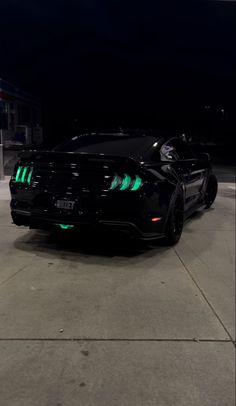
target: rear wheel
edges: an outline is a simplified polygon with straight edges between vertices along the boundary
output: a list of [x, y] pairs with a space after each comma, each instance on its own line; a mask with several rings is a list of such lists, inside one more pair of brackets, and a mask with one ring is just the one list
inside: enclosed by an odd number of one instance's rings
[[205, 207], [206, 209], [211, 207], [211, 206], [215, 200], [217, 194], [218, 188], [217, 177], [216, 179], [215, 175], [211, 174], [209, 177], [205, 194]]
[[184, 218], [184, 209], [183, 198], [181, 194], [178, 194], [172, 204], [166, 226], [165, 235], [164, 241], [166, 245], [175, 245], [179, 240], [181, 236], [183, 228]]

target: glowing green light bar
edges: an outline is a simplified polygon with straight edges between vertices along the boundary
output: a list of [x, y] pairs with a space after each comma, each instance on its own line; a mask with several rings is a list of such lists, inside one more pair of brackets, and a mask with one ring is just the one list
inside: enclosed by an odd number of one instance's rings
[[74, 228], [74, 225], [59, 224], [58, 225], [59, 227], [64, 230], [70, 229]]
[[16, 173], [15, 180], [17, 182], [21, 181], [20, 180], [21, 170], [24, 169], [20, 166], [19, 166]]
[[31, 180], [33, 172], [33, 168], [31, 168], [27, 178], [27, 183], [30, 185]]
[[31, 180], [33, 172], [33, 168], [32, 168], [28, 166], [19, 166], [16, 173], [15, 178], [15, 182], [20, 183], [27, 183], [30, 185]]
[[139, 189], [142, 185], [142, 179], [138, 176], [136, 176], [136, 178], [133, 184], [133, 185], [130, 190], [133, 191], [135, 191]]
[[28, 169], [27, 165], [26, 167], [24, 167], [21, 177], [20, 181], [23, 183], [25, 181], [25, 177]]
[[125, 174], [125, 176], [122, 182], [120, 189], [122, 191], [128, 189], [130, 185], [131, 181], [131, 177], [129, 175]]
[[119, 185], [120, 181], [119, 177], [116, 175], [115, 175], [112, 182], [109, 190], [113, 190]]

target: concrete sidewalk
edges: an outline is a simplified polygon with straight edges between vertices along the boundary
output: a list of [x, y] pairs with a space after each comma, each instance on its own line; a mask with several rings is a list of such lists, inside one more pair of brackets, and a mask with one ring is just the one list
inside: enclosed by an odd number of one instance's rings
[[0, 181], [0, 200], [4, 200], [9, 201], [10, 199], [10, 195], [9, 186], [10, 176], [6, 177], [6, 175], [4, 181]]
[[231, 183], [220, 183], [218, 196], [213, 208], [203, 213], [198, 213], [186, 223], [181, 241], [174, 249], [160, 246], [141, 247], [132, 251], [125, 241], [78, 237], [76, 241], [71, 240], [57, 241], [45, 232], [28, 230], [11, 224], [9, 208], [8, 180], [0, 185], [0, 404], [7, 406], [101, 406], [235, 406], [235, 400], [235, 239], [235, 185]]

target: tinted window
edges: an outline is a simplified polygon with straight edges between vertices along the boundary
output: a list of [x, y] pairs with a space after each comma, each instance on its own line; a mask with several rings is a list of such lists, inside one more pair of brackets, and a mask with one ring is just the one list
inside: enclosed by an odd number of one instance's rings
[[180, 159], [178, 154], [172, 142], [173, 141], [169, 141], [169, 142], [163, 145], [160, 152], [161, 158], [163, 160], [168, 160], [175, 161]]
[[132, 136], [126, 135], [92, 134], [90, 135], [84, 135], [76, 137], [65, 143], [56, 148], [57, 151], [72, 152], [99, 153], [114, 155], [129, 156], [141, 156], [150, 146], [153, 142], [154, 137], [148, 136]]
[[165, 159], [170, 160], [178, 160], [191, 159], [193, 158], [193, 154], [190, 148], [185, 142], [180, 139], [175, 138], [171, 140], [162, 146], [161, 151], [161, 158], [165, 160]]
[[173, 139], [173, 144], [177, 152], [180, 159], [191, 159], [193, 158], [193, 154], [190, 147], [188, 146], [186, 142], [185, 142], [180, 139]]

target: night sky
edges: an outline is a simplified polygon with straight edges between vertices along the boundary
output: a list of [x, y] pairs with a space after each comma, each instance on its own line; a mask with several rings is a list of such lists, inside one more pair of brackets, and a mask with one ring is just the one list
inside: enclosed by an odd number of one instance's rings
[[74, 119], [86, 126], [96, 124], [96, 119], [102, 117], [104, 122], [122, 124], [123, 117], [131, 117], [135, 125], [135, 118], [166, 115], [172, 112], [212, 104], [226, 107], [232, 110], [235, 105], [235, 53], [236, 3], [232, 1], [203, 1], [182, 3], [178, 2], [139, 1], [83, 0], [51, 1], [37, 0], [0, 0], [1, 9], [0, 22], [0, 76], [41, 97], [43, 108], [44, 125], [48, 133], [55, 131], [65, 132], [71, 130]]

